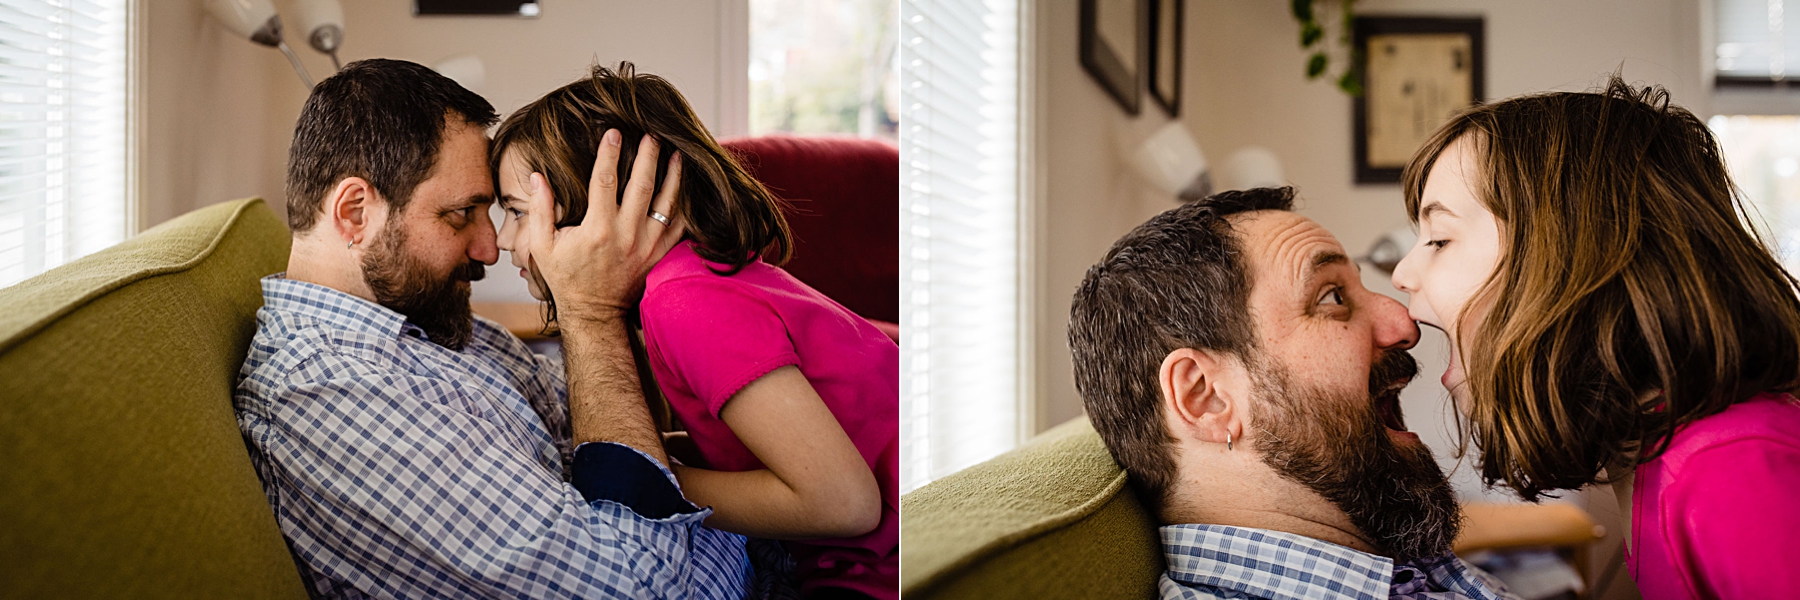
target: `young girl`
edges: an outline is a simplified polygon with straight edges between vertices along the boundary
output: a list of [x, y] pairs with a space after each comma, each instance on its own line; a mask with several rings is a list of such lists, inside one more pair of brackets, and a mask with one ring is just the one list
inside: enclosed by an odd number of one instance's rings
[[[559, 227], [578, 223], [586, 211], [587, 186], [599, 143], [620, 145], [618, 181], [628, 181], [636, 153], [654, 154], [660, 182], [673, 156], [679, 156], [679, 198], [671, 215], [651, 214], [645, 218], [676, 219], [688, 229], [684, 238], [649, 274], [639, 309], [651, 371], [704, 463], [672, 466], [688, 499], [714, 509], [707, 525], [749, 536], [785, 540], [804, 596], [898, 598], [898, 346], [879, 329], [776, 267], [787, 259], [793, 244], [778, 201], [715, 142], [679, 92], [658, 76], [637, 73], [626, 62], [617, 69], [595, 68], [590, 76], [552, 92], [512, 114], [497, 129], [491, 153], [506, 214], [499, 239], [526, 276], [531, 260], [521, 252], [519, 220], [554, 217]], [[526, 215], [523, 199], [541, 193], [551, 194], [560, 215]], [[535, 277], [526, 277], [535, 297], [554, 303]]]
[[1530, 501], [1550, 492], [1610, 481], [1626, 518], [1627, 564], [1645, 598], [1800, 598], [1800, 576], [1789, 545], [1800, 536], [1800, 405], [1790, 393], [1800, 381], [1800, 304], [1793, 279], [1748, 229], [1716, 142], [1704, 123], [1656, 89], [1636, 91], [1615, 78], [1604, 92], [1536, 94], [1480, 106], [1455, 117], [1426, 142], [1407, 169], [1404, 192], [1408, 213], [1420, 227], [1420, 242], [1394, 271], [1394, 285], [1409, 294], [1411, 315], [1448, 333], [1454, 350], [1443, 383], [1467, 416], [1487, 483], [1503, 483]]

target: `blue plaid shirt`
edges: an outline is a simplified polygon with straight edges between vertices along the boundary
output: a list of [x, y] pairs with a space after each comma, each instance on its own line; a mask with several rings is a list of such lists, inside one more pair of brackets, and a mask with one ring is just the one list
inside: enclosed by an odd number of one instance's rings
[[1304, 536], [1267, 530], [1215, 525], [1185, 524], [1159, 528], [1168, 569], [1159, 581], [1162, 599], [1185, 599], [1246, 598], [1292, 600], [1324, 598], [1435, 600], [1465, 599], [1482, 600], [1516, 599], [1499, 581], [1448, 553], [1441, 557], [1396, 565], [1391, 559]]
[[743, 537], [701, 526], [709, 512], [683, 500], [667, 467], [628, 446], [595, 442], [571, 449], [563, 364], [531, 353], [519, 339], [489, 321], [477, 319], [472, 340], [461, 353], [438, 346], [401, 315], [374, 303], [325, 287], [286, 279], [279, 274], [262, 280], [265, 301], [234, 399], [241, 430], [281, 529], [316, 596], [338, 598], [594, 598], [742, 598], [749, 573]]

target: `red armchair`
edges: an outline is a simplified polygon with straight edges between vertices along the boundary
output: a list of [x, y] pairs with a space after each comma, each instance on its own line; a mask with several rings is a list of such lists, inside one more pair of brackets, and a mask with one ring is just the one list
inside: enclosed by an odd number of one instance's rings
[[899, 300], [899, 156], [895, 147], [882, 141], [844, 137], [775, 135], [724, 140], [721, 144], [754, 176], [788, 204], [786, 216], [796, 241], [792, 259], [783, 267], [800, 280], [877, 325], [892, 338], [898, 339]]

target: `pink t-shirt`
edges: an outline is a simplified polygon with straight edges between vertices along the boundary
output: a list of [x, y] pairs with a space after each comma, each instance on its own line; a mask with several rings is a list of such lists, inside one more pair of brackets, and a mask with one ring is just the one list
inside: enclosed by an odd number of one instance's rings
[[1627, 561], [1643, 597], [1649, 600], [1719, 598], [1800, 598], [1800, 554], [1794, 547], [1800, 540], [1800, 404], [1789, 395], [1763, 394], [1678, 429], [1663, 456], [1639, 466], [1633, 482], [1632, 539]]
[[883, 599], [898, 598], [898, 346], [872, 324], [779, 269], [757, 260], [732, 276], [717, 275], [693, 248], [693, 241], [683, 241], [650, 271], [640, 312], [653, 372], [670, 405], [713, 470], [742, 471], [766, 468], [719, 417], [722, 407], [741, 387], [779, 367], [795, 364], [818, 394], [868, 464], [879, 483], [883, 503], [880, 524], [870, 533], [852, 538], [787, 542], [805, 593], [824, 585], [852, 589]]

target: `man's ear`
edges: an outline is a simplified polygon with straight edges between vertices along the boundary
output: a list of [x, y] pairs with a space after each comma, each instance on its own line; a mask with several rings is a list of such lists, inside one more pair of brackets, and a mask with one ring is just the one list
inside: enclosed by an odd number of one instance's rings
[[1227, 354], [1215, 351], [1180, 348], [1167, 355], [1159, 370], [1159, 381], [1171, 430], [1178, 436], [1223, 445], [1242, 440], [1243, 393], [1228, 383], [1242, 378], [1232, 376], [1231, 370], [1242, 368], [1239, 361]]
[[381, 200], [372, 185], [367, 180], [360, 177], [349, 177], [340, 181], [328, 194], [323, 202], [326, 220], [339, 239], [347, 245], [359, 244], [366, 240], [368, 234], [383, 227], [387, 217], [387, 203]]

